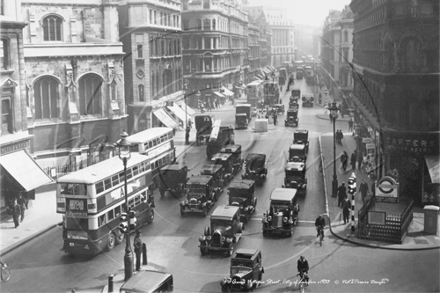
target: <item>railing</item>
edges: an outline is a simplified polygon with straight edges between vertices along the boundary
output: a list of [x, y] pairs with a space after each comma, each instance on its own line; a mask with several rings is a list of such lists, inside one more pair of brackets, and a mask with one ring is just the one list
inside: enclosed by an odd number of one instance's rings
[[43, 168], [43, 169], [50, 177], [55, 178], [71, 173], [84, 168], [91, 165], [98, 163], [105, 160], [109, 158], [109, 155], [104, 155], [104, 153], [101, 153], [101, 154], [90, 156], [86, 159], [76, 162], [61, 165]]
[[375, 200], [371, 199], [358, 211], [358, 228], [357, 237], [365, 239], [382, 241], [401, 244], [407, 232], [408, 227], [412, 221], [413, 217], [413, 201], [410, 202], [402, 214], [386, 214], [384, 225], [372, 224], [368, 224], [368, 211], [374, 211], [375, 204]]

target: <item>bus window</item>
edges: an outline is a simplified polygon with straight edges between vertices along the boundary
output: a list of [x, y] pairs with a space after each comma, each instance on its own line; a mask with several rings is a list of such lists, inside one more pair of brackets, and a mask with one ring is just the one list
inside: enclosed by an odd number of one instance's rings
[[126, 174], [127, 178], [127, 180], [131, 178], [132, 178], [132, 170], [131, 169], [127, 169], [126, 172], [127, 176]]
[[128, 201], [129, 208], [133, 208], [134, 206], [134, 199], [133, 198]]
[[66, 217], [66, 229], [79, 230], [88, 230], [88, 219], [84, 218], [74, 218]]
[[151, 169], [154, 170], [154, 163], [151, 163], [150, 166]]
[[106, 224], [106, 214], [104, 214], [98, 217], [98, 227], [100, 227], [105, 224]]
[[119, 184], [119, 179], [118, 175], [116, 175], [112, 177], [112, 185], [115, 186], [118, 184]]
[[135, 198], [135, 206], [139, 205], [141, 201], [141, 199], [140, 195], [137, 195]]
[[133, 176], [135, 176], [139, 173], [138, 166], [135, 166], [132, 168]]
[[149, 141], [148, 145], [149, 143], [149, 148], [152, 148], [153, 147], [153, 143], [154, 142], [150, 141]]
[[154, 162], [155, 169], [156, 168], [158, 168], [158, 161]]
[[113, 220], [114, 218], [114, 213], [116, 209], [114, 211], [113, 209], [107, 212], [107, 217], [109, 221]]
[[106, 190], [111, 188], [112, 186], [111, 180], [110, 179], [106, 179], [104, 180], [105, 190]]
[[101, 180], [101, 182], [98, 182], [96, 185], [96, 194], [98, 194], [104, 191], [104, 184]]
[[117, 206], [114, 210], [114, 215], [115, 217], [119, 217], [121, 213], [121, 206]]
[[155, 138], [153, 141], [153, 146], [156, 146], [157, 144], [157, 140]]
[[120, 172], [122, 173], [119, 173], [119, 178], [120, 182], [124, 182], [124, 178], [125, 178], [124, 172]]

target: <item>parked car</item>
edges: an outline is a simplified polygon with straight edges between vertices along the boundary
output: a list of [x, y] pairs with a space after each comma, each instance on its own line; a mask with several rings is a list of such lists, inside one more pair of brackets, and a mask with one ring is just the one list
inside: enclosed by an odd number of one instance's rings
[[313, 107], [314, 103], [314, 99], [313, 95], [303, 95], [302, 100], [302, 106], [305, 107]]
[[309, 149], [308, 130], [302, 129], [297, 129], [294, 131], [293, 138], [293, 144], [304, 144], [306, 147], [306, 151], [307, 153]]
[[222, 165], [224, 170], [223, 172], [223, 176], [225, 183], [225, 185], [229, 184], [233, 177], [234, 168], [234, 164], [233, 157], [232, 153], [217, 153], [212, 156], [211, 160], [211, 164]]
[[[297, 189], [275, 188], [272, 192], [270, 196], [270, 205], [269, 210], [264, 213], [262, 221], [263, 225], [263, 236], [274, 233], [284, 234], [291, 237], [294, 225], [298, 217], [299, 207], [296, 202]], [[295, 209], [296, 215], [294, 212]]]
[[247, 129], [248, 127], [248, 122], [247, 115], [244, 113], [240, 113], [235, 115], [235, 129]]
[[224, 170], [222, 165], [212, 164], [208, 164], [210, 165], [204, 165], [201, 170], [200, 174], [203, 175], [208, 175], [212, 177], [212, 184], [217, 198], [223, 191], [223, 189], [225, 185], [224, 174]]
[[240, 209], [240, 219], [243, 223], [247, 222], [255, 211], [257, 203], [257, 199], [253, 192], [255, 191], [254, 184], [253, 180], [240, 179], [242, 180], [236, 180], [232, 181], [228, 188], [227, 192], [229, 196], [229, 205], [234, 206], [238, 206]]
[[305, 163], [307, 159], [306, 148], [306, 146], [302, 144], [291, 144], [289, 148], [289, 162], [303, 162]]
[[246, 158], [244, 164], [244, 172], [242, 175], [242, 179], [248, 179], [256, 181], [256, 185], [262, 185], [267, 176], [266, 159], [266, 154], [249, 153]]
[[188, 169], [186, 166], [181, 166], [177, 164], [172, 164], [163, 167], [160, 169], [158, 178], [159, 186], [159, 191], [161, 196], [164, 196], [167, 191], [171, 192], [174, 196], [179, 197], [183, 195], [185, 191], [187, 179], [187, 175]]
[[222, 279], [221, 284], [222, 292], [234, 292], [246, 290], [250, 290], [257, 287], [258, 285], [262, 283], [262, 277], [264, 270], [262, 263], [262, 254], [260, 250], [256, 249], [237, 249], [234, 253], [231, 259], [230, 270], [230, 276]]
[[239, 207], [233, 206], [218, 206], [213, 212], [210, 219], [211, 225], [205, 228], [203, 235], [199, 237], [201, 255], [205, 255], [212, 251], [226, 252], [227, 256], [231, 256], [233, 252], [233, 243], [238, 242], [242, 235], [243, 227], [243, 223], [240, 222], [240, 211]]
[[207, 216], [209, 210], [214, 204], [217, 200], [217, 195], [214, 189], [212, 176], [204, 175], [197, 175], [189, 178], [187, 185], [187, 200], [180, 202], [180, 212], [182, 216], [185, 216], [186, 214], [191, 212], [196, 213], [201, 213], [205, 216]]
[[232, 156], [231, 160], [232, 160], [233, 169], [232, 173], [234, 177], [241, 169], [242, 169], [244, 160], [241, 157], [241, 145], [229, 145], [221, 149], [220, 153], [222, 153], [231, 154]]
[[289, 110], [288, 108], [287, 113], [285, 120], [285, 126], [294, 126], [294, 127], [298, 126], [299, 119], [298, 116], [298, 110], [290, 109]]
[[285, 168], [285, 174], [284, 183], [283, 187], [297, 189], [298, 191], [302, 191], [303, 194], [306, 194], [307, 187], [307, 183], [305, 163], [301, 162], [287, 162]]

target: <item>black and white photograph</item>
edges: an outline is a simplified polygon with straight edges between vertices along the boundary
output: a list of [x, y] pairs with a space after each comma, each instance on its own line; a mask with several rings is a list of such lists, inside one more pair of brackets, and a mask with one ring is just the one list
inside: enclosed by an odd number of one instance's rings
[[92, 292], [210, 293], [225, 292], [298, 293], [327, 292], [440, 292], [440, 0], [0, 0], [0, 264], [1, 268], [0, 289], [1, 293]]

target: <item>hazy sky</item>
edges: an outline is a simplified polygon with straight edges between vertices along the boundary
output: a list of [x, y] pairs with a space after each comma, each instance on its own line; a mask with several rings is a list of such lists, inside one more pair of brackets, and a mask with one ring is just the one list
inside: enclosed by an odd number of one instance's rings
[[288, 15], [290, 15], [296, 24], [305, 24], [318, 26], [322, 24], [331, 9], [342, 10], [344, 6], [349, 4], [352, 0], [248, 0], [250, 5], [266, 5], [274, 7], [278, 7], [284, 9]]

